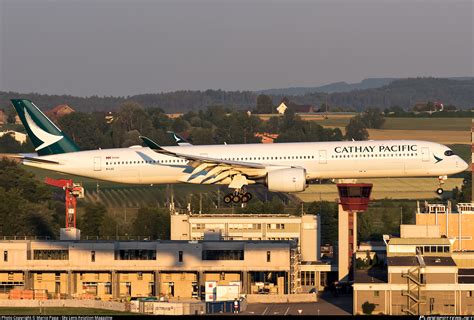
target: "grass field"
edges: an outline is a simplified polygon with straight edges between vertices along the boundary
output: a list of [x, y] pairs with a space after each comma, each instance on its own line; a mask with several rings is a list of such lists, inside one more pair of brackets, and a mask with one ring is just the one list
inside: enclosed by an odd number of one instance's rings
[[[409, 199], [416, 200], [440, 199], [435, 193], [438, 183], [437, 178], [379, 178], [375, 179], [358, 179], [357, 183], [373, 183], [373, 189], [371, 198], [375, 200], [386, 199]], [[333, 201], [338, 197], [336, 184], [312, 184], [303, 192], [294, 194], [300, 199], [305, 202], [320, 201], [320, 200]], [[445, 183], [443, 187], [447, 196], [454, 187], [461, 188], [463, 178], [449, 178]]]
[[407, 140], [423, 140], [441, 143], [444, 144], [470, 144], [471, 137], [470, 131], [446, 131], [424, 130], [390, 130], [368, 129], [369, 139], [376, 140], [392, 140], [396, 139]]
[[470, 131], [471, 123], [471, 118], [384, 118], [386, 120], [382, 129], [389, 130], [426, 130], [449, 131]]
[[[425, 130], [448, 131], [466, 131], [470, 132], [471, 124], [471, 118], [397, 118], [387, 117], [382, 128], [384, 130]], [[325, 127], [335, 127], [344, 128], [356, 114], [329, 114], [327, 119], [324, 119], [323, 115], [317, 114], [300, 114], [300, 116], [303, 120], [310, 121], [314, 121]], [[271, 117], [280, 116], [275, 114], [276, 115], [262, 115], [259, 117], [263, 120], [267, 120]]]
[[[438, 132], [453, 131], [461, 131], [470, 132], [471, 124], [471, 118], [393, 118], [387, 117], [381, 130], [407, 130], [411, 131], [426, 130], [434, 130]], [[310, 120], [315, 121], [324, 126], [331, 127], [344, 127], [349, 123], [351, 116], [347, 115], [335, 116], [329, 116], [328, 120], [321, 117], [304, 117], [305, 120]]]
[[133, 313], [123, 312], [118, 311], [101, 309], [85, 308], [73, 308], [51, 307], [44, 307], [40, 309], [39, 307], [33, 307], [35, 308], [27, 307], [22, 308], [18, 307], [0, 307], [0, 315], [34, 315], [38, 316], [57, 315], [138, 315]]

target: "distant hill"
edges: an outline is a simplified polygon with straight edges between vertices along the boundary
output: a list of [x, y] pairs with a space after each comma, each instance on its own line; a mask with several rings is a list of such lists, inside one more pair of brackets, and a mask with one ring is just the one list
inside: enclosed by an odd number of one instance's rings
[[111, 111], [118, 110], [121, 104], [127, 101], [134, 101], [146, 107], [158, 107], [169, 113], [184, 112], [193, 110], [197, 111], [211, 105], [220, 105], [232, 107], [240, 109], [250, 109], [254, 107], [256, 102], [257, 94], [250, 91], [227, 91], [219, 90], [191, 91], [187, 90], [164, 93], [143, 94], [125, 97], [100, 97], [96, 96], [86, 97], [78, 97], [67, 95], [49, 95], [32, 93], [0, 92], [0, 109], [6, 109], [11, 107], [9, 99], [14, 98], [25, 98], [34, 101], [37, 106], [44, 110], [47, 110], [61, 104], [67, 104], [77, 111], [87, 112], [98, 111]]
[[[348, 92], [336, 92], [331, 94], [319, 93], [318, 92], [306, 94], [302, 96], [293, 96], [290, 100], [300, 104], [311, 104], [320, 105], [327, 101], [330, 106], [337, 106], [359, 110], [363, 110], [367, 107], [374, 107], [385, 108], [396, 105], [406, 108], [411, 108], [416, 102], [439, 101], [446, 105], [453, 105], [463, 109], [474, 108], [474, 78], [467, 78], [470, 80], [461, 80], [434, 78], [410, 78], [394, 80], [389, 84], [381, 87], [362, 90], [355, 90]], [[278, 97], [274, 96], [274, 100], [282, 99], [283, 95]]]
[[350, 84], [346, 82], [336, 82], [321, 86], [317, 87], [296, 87], [273, 89], [269, 89], [258, 91], [259, 93], [263, 93], [269, 95], [304, 95], [310, 93], [318, 92], [325, 93], [344, 92], [348, 92], [353, 90], [364, 89], [376, 88], [381, 87], [390, 83], [398, 78], [368, 78], [356, 83]]
[[[401, 80], [401, 78], [367, 78], [357, 83], [337, 82], [332, 83], [325, 85], [317, 87], [294, 87], [274, 89], [269, 89], [257, 91], [259, 93], [270, 95], [295, 95], [293, 96], [303, 95], [316, 92], [325, 93], [348, 92], [355, 90], [360, 90], [378, 88], [388, 85], [395, 80]], [[445, 79], [456, 80], [470, 80], [474, 77], [451, 77]]]
[[[357, 84], [334, 84], [325, 86], [327, 91], [350, 86], [358, 88], [350, 91], [340, 91], [329, 93], [315, 91], [317, 92], [290, 95], [285, 93], [271, 94], [274, 104], [278, 104], [285, 95], [293, 103], [319, 106], [327, 100], [330, 106], [336, 106], [361, 110], [367, 107], [374, 107], [385, 108], [396, 105], [406, 108], [410, 108], [416, 103], [422, 101], [439, 101], [447, 105], [451, 104], [464, 109], [474, 107], [474, 78], [456, 78], [452, 79], [426, 78], [395, 79], [391, 78], [374, 78], [364, 80]], [[30, 99], [45, 111], [58, 105], [67, 104], [75, 110], [84, 112], [99, 111], [111, 111], [118, 110], [121, 104], [128, 100], [137, 102], [146, 107], [158, 107], [169, 113], [196, 111], [203, 109], [211, 105], [222, 105], [230, 108], [242, 110], [252, 110], [255, 106], [258, 92], [244, 91], [205, 90], [207, 91], [179, 91], [164, 93], [143, 94], [125, 97], [76, 97], [68, 95], [48, 95], [32, 93], [0, 92], [0, 109], [6, 109], [11, 108], [9, 99], [17, 97]], [[381, 85], [385, 82], [389, 84]]]

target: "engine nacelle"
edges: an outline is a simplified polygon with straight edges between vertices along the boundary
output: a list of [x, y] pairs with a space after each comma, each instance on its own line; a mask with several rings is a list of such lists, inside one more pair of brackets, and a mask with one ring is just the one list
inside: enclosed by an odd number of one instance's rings
[[266, 183], [269, 191], [276, 192], [298, 192], [303, 191], [307, 188], [306, 181], [306, 170], [301, 168], [289, 168], [287, 169], [280, 169], [268, 172], [266, 179]]

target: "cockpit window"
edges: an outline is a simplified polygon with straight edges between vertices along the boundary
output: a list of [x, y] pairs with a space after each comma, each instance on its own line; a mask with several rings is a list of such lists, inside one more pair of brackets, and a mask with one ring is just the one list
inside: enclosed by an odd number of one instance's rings
[[445, 157], [446, 156], [450, 156], [454, 155], [454, 152], [452, 150], [448, 150], [444, 152]]

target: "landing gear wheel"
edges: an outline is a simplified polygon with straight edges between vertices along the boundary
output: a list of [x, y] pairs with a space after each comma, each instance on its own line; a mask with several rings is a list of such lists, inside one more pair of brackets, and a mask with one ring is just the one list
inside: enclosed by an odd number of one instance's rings
[[444, 191], [442, 188], [438, 188], [436, 191], [436, 192], [438, 195], [442, 195]]
[[231, 195], [225, 195], [223, 199], [225, 204], [228, 204], [232, 202], [232, 198]]
[[251, 193], [246, 192], [244, 195], [245, 196], [249, 199], [246, 201], [250, 201], [252, 198], [253, 197]]
[[246, 203], [250, 200], [248, 196], [246, 195], [248, 194], [244, 194], [241, 199], [242, 203]]
[[232, 197], [232, 201], [237, 204], [238, 203], [241, 201], [241, 197], [238, 195], [233, 195]]

